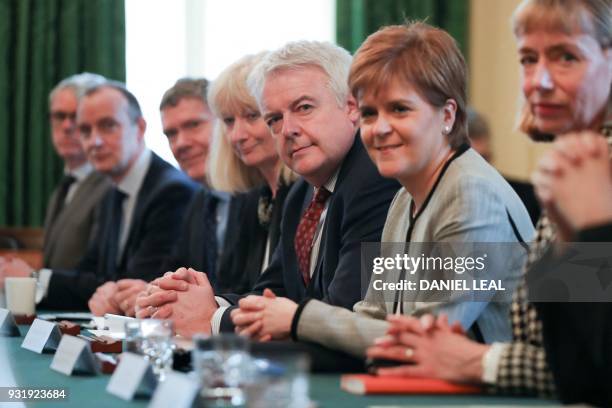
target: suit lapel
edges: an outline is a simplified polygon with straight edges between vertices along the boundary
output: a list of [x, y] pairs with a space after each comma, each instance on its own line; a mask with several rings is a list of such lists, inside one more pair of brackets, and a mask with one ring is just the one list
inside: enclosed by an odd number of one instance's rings
[[[345, 157], [341, 165], [333, 192], [329, 199], [327, 207], [325, 222], [323, 226], [316, 265], [313, 275], [310, 282], [309, 288], [315, 284], [319, 280], [319, 276], [322, 272], [322, 266], [326, 255], [328, 222], [330, 216], [334, 217], [335, 213], [334, 208], [335, 198], [339, 196], [344, 178], [346, 178], [348, 174], [348, 170], [351, 166], [357, 151], [361, 145], [361, 140], [358, 133], [351, 148]], [[339, 248], [334, 248], [334, 250], [339, 250]], [[338, 220], [334, 220], [336, 223]]]
[[50, 199], [46, 214], [45, 220], [44, 231], [44, 264], [46, 265], [48, 262], [58, 234], [57, 234], [55, 226], [57, 225], [57, 217], [53, 217], [53, 214], [57, 214], [58, 198], [58, 188], [56, 188], [53, 193]]
[[54, 249], [70, 219], [83, 208], [90, 207], [83, 205], [89, 198], [92, 188], [96, 181], [96, 176], [92, 171], [78, 187], [69, 203], [62, 209], [60, 213], [57, 213], [57, 208], [60, 204], [58, 201], [58, 190], [54, 192], [51, 205], [51, 213], [48, 212], [49, 218], [53, 213], [58, 215], [45, 226], [45, 260], [47, 261]]
[[[285, 211], [283, 223], [286, 227], [286, 231], [283, 230], [283, 236], [281, 236], [282, 244], [292, 250], [284, 252], [291, 257], [285, 260], [284, 265], [285, 269], [290, 267], [291, 271], [286, 276], [294, 278], [289, 280], [285, 279], [285, 285], [289, 284], [293, 285], [293, 290], [302, 298], [305, 292], [303, 280], [298, 267], [297, 257], [294, 244], [295, 236], [301, 217], [312, 198], [313, 192], [312, 187], [303, 179], [299, 179], [296, 183], [296, 198], [294, 202], [299, 202], [299, 197], [302, 196], [300, 211], [291, 210]], [[290, 288], [286, 287], [287, 290], [290, 294]]]

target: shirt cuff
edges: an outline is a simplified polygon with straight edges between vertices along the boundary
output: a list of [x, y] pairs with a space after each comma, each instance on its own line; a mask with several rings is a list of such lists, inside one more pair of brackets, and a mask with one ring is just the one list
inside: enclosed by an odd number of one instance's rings
[[483, 383], [488, 384], [495, 384], [497, 381], [497, 377], [499, 366], [500, 360], [503, 352], [508, 346], [508, 344], [495, 342], [491, 344], [491, 345], [487, 352], [483, 355], [482, 360], [482, 364], [483, 370], [482, 379]]
[[38, 270], [38, 275], [36, 295], [36, 304], [39, 304], [47, 295], [50, 281], [52, 274], [52, 269], [45, 269]]
[[227, 300], [219, 296], [215, 296], [215, 299], [219, 307], [217, 309], [214, 313], [211, 319], [211, 335], [215, 335], [220, 333], [220, 328], [222, 317], [225, 312], [231, 305]]

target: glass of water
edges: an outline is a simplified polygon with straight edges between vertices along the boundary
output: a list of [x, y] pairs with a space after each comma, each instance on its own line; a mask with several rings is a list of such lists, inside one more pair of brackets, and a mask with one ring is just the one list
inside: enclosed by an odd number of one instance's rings
[[254, 365], [256, 374], [254, 380], [247, 388], [247, 394], [250, 408], [308, 408], [312, 406], [309, 396], [309, 381], [308, 376], [310, 361], [306, 354], [290, 352], [285, 353], [280, 352], [269, 356], [268, 358], [255, 360]]
[[146, 319], [140, 321], [140, 339], [139, 343], [141, 352], [147, 359], [151, 363], [153, 370], [159, 381], [164, 381], [166, 372], [172, 369], [173, 353], [173, 337], [174, 333], [172, 321], [167, 320]]
[[125, 335], [124, 344], [123, 350], [129, 352], [137, 354], [142, 354], [141, 345], [142, 340], [141, 327], [141, 320], [131, 320], [126, 322], [124, 327], [125, 331]]
[[246, 402], [245, 386], [251, 381], [252, 364], [249, 352], [248, 338], [231, 334], [223, 334], [216, 336], [194, 336], [194, 349], [192, 353], [192, 359], [195, 371], [202, 385], [201, 397], [205, 406], [226, 407], [244, 406]]

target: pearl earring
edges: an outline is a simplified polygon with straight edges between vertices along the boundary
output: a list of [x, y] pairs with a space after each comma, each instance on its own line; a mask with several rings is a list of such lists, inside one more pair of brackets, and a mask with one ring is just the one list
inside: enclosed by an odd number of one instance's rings
[[445, 126], [447, 127], [444, 127], [443, 131], [445, 135], [448, 135], [449, 134], [451, 130], [450, 126]]

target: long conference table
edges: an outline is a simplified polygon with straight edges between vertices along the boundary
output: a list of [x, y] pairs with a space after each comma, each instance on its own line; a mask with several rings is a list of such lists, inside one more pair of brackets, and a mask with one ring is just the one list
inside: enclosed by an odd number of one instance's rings
[[[0, 402], [0, 407], [14, 408], [19, 407], [130, 407], [148, 406], [149, 401], [142, 399], [131, 401], [125, 401], [106, 392], [109, 375], [87, 376], [66, 376], [50, 369], [53, 354], [38, 354], [22, 348], [21, 344], [29, 326], [20, 326], [22, 337], [0, 337], [0, 387], [57, 388], [66, 389], [69, 396], [66, 401], [58, 402]], [[474, 407], [505, 406], [560, 406], [552, 401], [529, 398], [511, 398], [487, 396], [360, 396], [347, 393], [339, 389], [340, 376], [333, 374], [311, 374], [310, 379], [310, 397], [317, 407], [396, 407], [400, 406], [423, 407], [465, 406]]]

